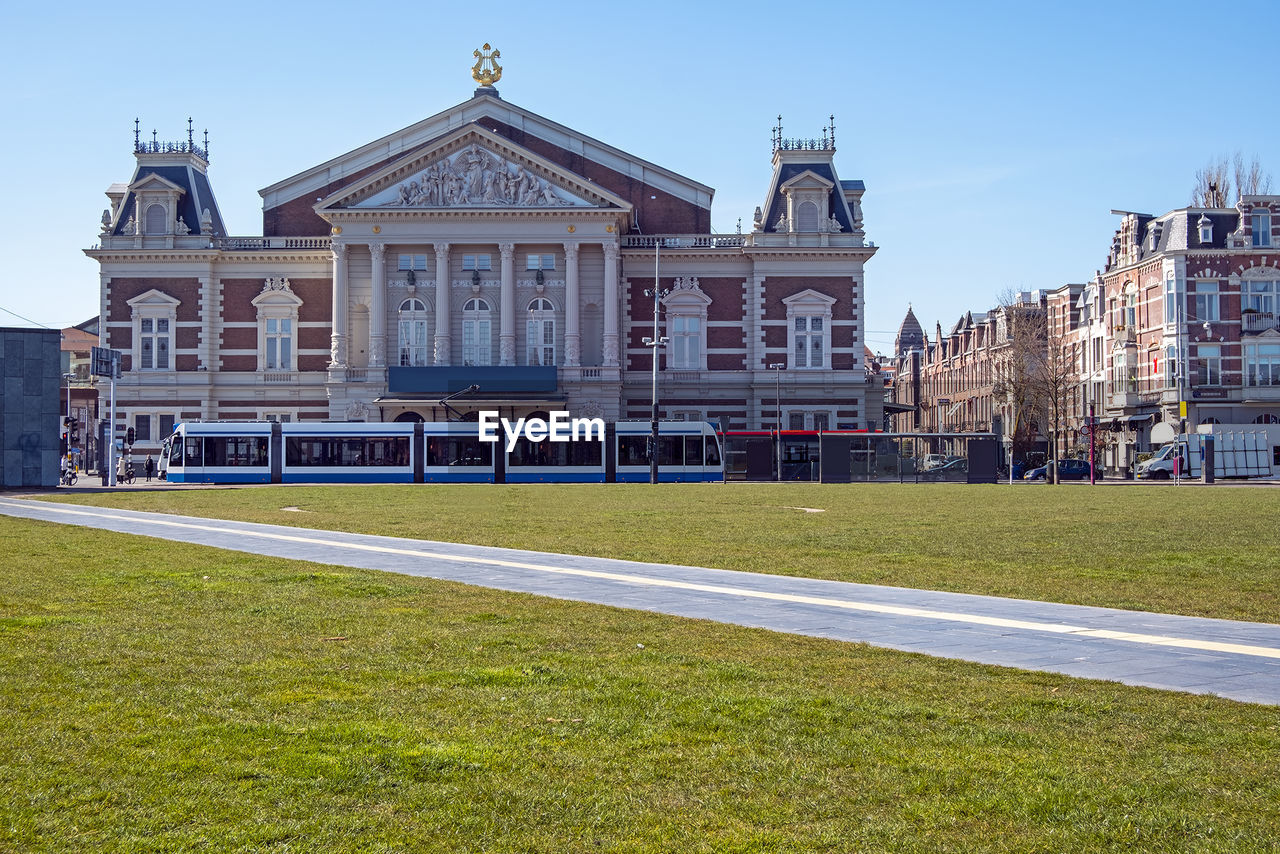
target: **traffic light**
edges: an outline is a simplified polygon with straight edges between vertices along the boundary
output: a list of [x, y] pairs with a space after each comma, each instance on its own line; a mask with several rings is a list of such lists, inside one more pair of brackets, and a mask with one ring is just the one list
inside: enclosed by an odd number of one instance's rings
[[126, 433], [126, 444], [132, 446], [135, 442], [135, 427], [128, 427]]

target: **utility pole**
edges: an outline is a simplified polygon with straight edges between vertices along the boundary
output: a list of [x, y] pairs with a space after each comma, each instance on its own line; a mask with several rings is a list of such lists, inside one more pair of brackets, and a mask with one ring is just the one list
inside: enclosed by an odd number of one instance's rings
[[785, 367], [785, 363], [769, 363], [768, 369], [775, 371], [776, 386], [775, 399], [777, 418], [776, 423], [776, 445], [775, 452], [777, 471], [777, 481], [781, 483], [782, 477], [782, 415], [780, 395], [780, 384], [781, 372]]
[[668, 342], [668, 337], [659, 337], [659, 319], [660, 301], [668, 292], [659, 288], [659, 255], [661, 239], [655, 236], [655, 267], [653, 288], [645, 292], [645, 296], [652, 296], [654, 301], [653, 316], [653, 337], [641, 340], [644, 345], [651, 347], [652, 359], [652, 394], [651, 431], [649, 443], [650, 483], [655, 484], [659, 482], [659, 413], [657, 383], [659, 352], [660, 348]]

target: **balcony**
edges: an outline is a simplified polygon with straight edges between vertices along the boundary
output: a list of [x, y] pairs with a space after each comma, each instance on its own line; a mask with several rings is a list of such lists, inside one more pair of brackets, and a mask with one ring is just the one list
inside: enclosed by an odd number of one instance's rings
[[1112, 410], [1137, 408], [1141, 403], [1141, 395], [1135, 391], [1121, 391], [1119, 392], [1111, 392], [1107, 397], [1107, 409]]
[[1275, 312], [1264, 312], [1244, 311], [1241, 316], [1243, 335], [1258, 334], [1277, 328], [1277, 318]]

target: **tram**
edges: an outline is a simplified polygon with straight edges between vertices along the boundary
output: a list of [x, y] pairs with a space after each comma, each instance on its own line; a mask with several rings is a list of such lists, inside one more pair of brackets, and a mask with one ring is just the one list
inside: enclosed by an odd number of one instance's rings
[[[511, 451], [501, 434], [498, 442], [482, 442], [476, 422], [423, 422], [411, 423], [219, 421], [180, 423], [168, 440], [167, 481], [178, 483], [567, 483], [647, 482], [650, 478], [649, 453], [651, 422], [622, 422], [606, 425], [604, 437], [578, 438], [568, 442], [532, 441], [520, 436]], [[723, 481], [724, 467], [719, 439], [711, 424], [704, 422], [660, 422], [658, 443], [659, 481], [664, 482]]]

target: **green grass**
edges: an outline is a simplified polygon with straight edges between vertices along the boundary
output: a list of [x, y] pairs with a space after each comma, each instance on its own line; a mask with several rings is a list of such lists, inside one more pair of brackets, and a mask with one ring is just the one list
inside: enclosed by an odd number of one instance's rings
[[[943, 852], [1280, 851], [1280, 717], [1275, 708], [913, 656], [854, 645], [478, 589], [427, 580], [282, 560], [0, 517], [0, 803], [0, 851], [644, 852], [857, 851]], [[311, 505], [319, 516], [322, 490], [248, 490], [199, 499]], [[478, 531], [492, 530], [471, 495], [501, 504], [515, 498], [509, 491], [460, 491], [452, 504], [471, 505]], [[408, 490], [381, 492], [397, 527], [434, 527], [409, 520]], [[729, 489], [701, 500], [715, 519], [749, 494]], [[539, 544], [553, 542], [563, 507], [547, 506]], [[453, 526], [466, 515], [428, 489]], [[650, 507], [649, 522], [669, 520], [668, 511]], [[915, 493], [928, 504], [943, 493]]]
[[617, 485], [280, 487], [245, 489], [187, 489], [56, 496], [72, 501], [290, 525], [881, 584], [1266, 622], [1280, 622], [1280, 488], [1137, 486], [1043, 486], [744, 484], [720, 485]]

